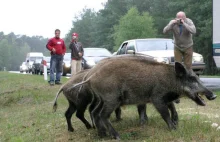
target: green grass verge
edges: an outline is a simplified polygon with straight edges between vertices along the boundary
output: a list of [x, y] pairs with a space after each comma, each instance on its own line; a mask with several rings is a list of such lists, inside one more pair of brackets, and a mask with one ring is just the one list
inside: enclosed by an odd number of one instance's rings
[[[43, 80], [43, 76], [35, 75], [12, 74], [3, 72], [0, 72], [0, 141], [20, 142], [43, 141], [41, 142], [59, 141], [57, 142], [74, 141], [80, 142], [89, 141], [115, 141], [108, 137], [104, 139], [100, 139], [97, 135], [96, 129], [87, 130], [81, 121], [74, 116], [73, 115], [72, 122], [75, 131], [72, 133], [68, 132], [64, 114], [68, 106], [68, 104], [64, 96], [60, 95], [58, 102], [58, 110], [54, 114], [52, 111], [52, 104], [56, 93], [60, 86], [49, 86], [48, 83]], [[173, 131], [169, 131], [167, 126], [151, 104], [148, 105], [147, 112], [149, 118], [149, 122], [143, 126], [140, 126], [136, 107], [134, 106], [127, 106], [122, 108], [122, 116], [123, 120], [119, 122], [113, 122], [113, 125], [120, 135], [122, 141], [135, 141], [148, 142], [175, 141], [179, 142], [186, 141], [211, 141], [216, 142], [220, 141], [220, 131], [217, 131], [216, 128], [211, 127], [212, 122], [220, 125], [220, 99], [219, 97], [213, 101], [206, 100], [207, 106], [203, 107], [199, 107], [192, 101], [186, 98], [181, 99], [181, 103], [176, 105], [179, 116], [179, 125], [177, 130]], [[86, 116], [87, 120], [91, 120], [90, 119], [87, 111]], [[116, 117], [112, 114], [111, 118], [112, 122]], [[67, 78], [62, 78], [62, 82], [66, 82]], [[215, 93], [220, 96], [220, 91]]]

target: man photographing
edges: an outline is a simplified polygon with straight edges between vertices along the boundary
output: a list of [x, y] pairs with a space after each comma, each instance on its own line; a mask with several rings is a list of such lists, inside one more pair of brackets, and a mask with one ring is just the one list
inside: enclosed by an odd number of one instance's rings
[[184, 12], [181, 11], [176, 14], [176, 19], [171, 20], [168, 25], [164, 28], [163, 33], [168, 33], [166, 32], [172, 31], [173, 32], [174, 42], [175, 47], [174, 48], [174, 55], [175, 61], [182, 63], [183, 62], [186, 67], [186, 68], [191, 70], [192, 63], [193, 47], [193, 43], [192, 34], [194, 34], [196, 33], [196, 29], [191, 19], [187, 18]]

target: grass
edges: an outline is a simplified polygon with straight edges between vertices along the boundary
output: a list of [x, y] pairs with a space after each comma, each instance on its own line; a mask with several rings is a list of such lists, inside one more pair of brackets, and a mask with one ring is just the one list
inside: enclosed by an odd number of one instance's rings
[[[85, 142], [96, 141], [94, 142], [107, 141], [115, 141], [108, 137], [104, 139], [100, 139], [97, 135], [96, 129], [87, 130], [81, 121], [74, 116], [72, 119], [72, 123], [75, 130], [73, 133], [67, 132], [67, 126], [64, 114], [68, 104], [64, 96], [60, 95], [58, 102], [58, 111], [52, 114], [52, 104], [56, 93], [60, 86], [55, 86], [51, 87], [43, 80], [43, 76], [30, 75], [16, 74], [12, 74], [4, 72], [0, 72], [0, 142], [6, 141], [13, 142], [48, 142], [52, 141], [61, 142], [70, 141]], [[195, 103], [188, 99], [182, 99], [180, 104], [176, 105], [179, 116], [179, 125], [177, 131], [169, 131], [167, 126], [152, 105], [148, 105], [147, 113], [149, 117], [149, 122], [143, 126], [140, 126], [137, 111], [135, 106], [127, 106], [122, 108], [122, 116], [123, 120], [119, 122], [113, 122], [113, 125], [121, 136], [121, 141], [159, 142], [164, 141], [182, 142], [185, 141], [209, 141], [216, 142], [220, 141], [220, 131], [217, 131], [216, 128], [211, 127], [212, 122], [220, 125], [220, 99], [219, 97], [213, 101], [206, 100], [208, 106], [204, 107], [198, 107]], [[112, 122], [116, 117], [112, 114], [111, 118]], [[88, 113], [86, 111], [86, 118], [90, 120]], [[66, 82], [67, 78], [62, 78], [62, 82]], [[215, 93], [220, 96], [220, 91]]]

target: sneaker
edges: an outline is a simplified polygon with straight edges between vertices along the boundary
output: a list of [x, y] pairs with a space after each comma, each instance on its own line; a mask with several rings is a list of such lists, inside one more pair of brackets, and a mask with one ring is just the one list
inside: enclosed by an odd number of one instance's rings
[[61, 85], [62, 83], [58, 81], [56, 81], [55, 84], [57, 85]]
[[54, 86], [54, 82], [50, 81], [47, 82], [51, 85], [49, 86]]

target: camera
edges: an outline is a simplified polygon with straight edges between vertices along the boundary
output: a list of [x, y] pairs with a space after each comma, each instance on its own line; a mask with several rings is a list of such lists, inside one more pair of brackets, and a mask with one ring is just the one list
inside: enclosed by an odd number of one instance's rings
[[182, 19], [177, 19], [177, 24], [182, 24]]

